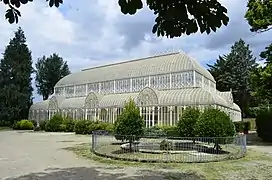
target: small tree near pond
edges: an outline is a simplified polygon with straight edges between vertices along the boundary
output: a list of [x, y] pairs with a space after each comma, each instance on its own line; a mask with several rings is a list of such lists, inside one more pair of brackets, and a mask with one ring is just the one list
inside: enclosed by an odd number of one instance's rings
[[198, 119], [201, 114], [200, 110], [196, 108], [192, 107], [188, 107], [183, 111], [179, 121], [178, 120], [177, 128], [180, 136], [183, 137], [194, 137], [194, 128], [196, 123]]
[[227, 142], [226, 141], [227, 137], [233, 137], [235, 134], [235, 127], [229, 116], [224, 112], [218, 109], [208, 108], [204, 110], [204, 111], [200, 116], [195, 125], [194, 132], [194, 134], [198, 137], [208, 137], [206, 138], [213, 137], [217, 137], [219, 138], [215, 140], [215, 147], [217, 151], [218, 151], [220, 147], [219, 144], [222, 143], [222, 144]]
[[115, 138], [118, 140], [124, 141], [128, 141], [130, 145], [130, 151], [132, 148], [132, 144], [134, 141], [138, 141], [144, 133], [144, 123], [143, 119], [140, 115], [140, 111], [133, 100], [131, 98], [125, 105], [123, 111], [115, 122], [114, 124], [114, 128]]

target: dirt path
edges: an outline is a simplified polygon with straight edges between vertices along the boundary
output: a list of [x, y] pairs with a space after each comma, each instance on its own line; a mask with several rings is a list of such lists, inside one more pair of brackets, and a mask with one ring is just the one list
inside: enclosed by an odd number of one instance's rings
[[158, 180], [169, 179], [166, 177], [177, 177], [177, 179], [196, 180], [203, 179], [193, 174], [186, 174], [158, 171], [160, 172], [143, 171], [139, 168], [118, 168], [111, 166], [104, 165], [102, 166], [94, 162], [80, 158], [71, 152], [63, 149], [64, 148], [73, 146], [80, 143], [90, 142], [90, 137], [86, 136], [77, 136], [71, 133], [54, 133], [26, 132], [22, 133], [17, 131], [2, 131], [0, 134], [0, 179], [19, 180], [28, 180], [32, 179], [45, 180], [65, 180], [69, 179], [96, 180], [107, 180], [128, 179], [141, 180], [139, 179], [152, 180]]

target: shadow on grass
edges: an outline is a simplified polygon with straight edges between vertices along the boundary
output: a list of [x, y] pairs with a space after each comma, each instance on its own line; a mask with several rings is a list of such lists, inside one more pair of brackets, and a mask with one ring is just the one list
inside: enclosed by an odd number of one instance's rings
[[181, 180], [179, 179], [186, 180], [204, 180], [203, 176], [199, 176], [194, 173], [190, 172], [186, 173], [164, 172], [154, 171], [142, 171], [138, 173], [137, 172], [137, 176], [130, 176], [126, 174], [122, 173], [113, 174], [105, 173], [100, 173], [96, 168], [76, 167], [78, 168], [56, 169], [48, 169], [49, 172], [35, 173], [33, 173], [17, 177], [12, 178], [8, 178], [5, 180], [35, 180], [33, 179], [40, 180], [65, 180], [70, 179], [77, 180], [81, 179], [82, 180], [120, 180], [118, 179], [127, 180]]

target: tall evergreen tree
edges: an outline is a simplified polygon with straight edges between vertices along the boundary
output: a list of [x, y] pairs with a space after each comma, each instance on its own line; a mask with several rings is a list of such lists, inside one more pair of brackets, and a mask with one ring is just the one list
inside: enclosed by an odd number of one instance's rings
[[15, 120], [23, 119], [28, 117], [28, 113], [29, 109], [32, 104], [32, 93], [33, 89], [31, 83], [31, 75], [33, 71], [32, 66], [32, 61], [31, 52], [28, 48], [26, 42], [26, 38], [22, 29], [18, 28], [15, 34], [14, 38], [11, 39], [5, 50], [3, 54], [3, 58], [0, 63], [0, 99], [0, 118], [10, 122], [11, 123]]
[[272, 43], [266, 47], [265, 46], [265, 50], [264, 51], [260, 53], [260, 58], [261, 56], [262, 60], [265, 60], [265, 63], [272, 63]]
[[252, 95], [262, 104], [271, 104], [272, 102], [272, 44], [270, 44], [270, 45], [266, 47], [264, 51], [260, 53], [260, 57], [264, 60], [265, 60], [265, 65], [264, 67], [260, 67], [251, 74], [251, 83], [253, 90]]
[[229, 89], [227, 82], [225, 80], [225, 76], [224, 76], [226, 71], [227, 71], [226, 63], [227, 55], [222, 55], [224, 56], [219, 56], [219, 57], [216, 61], [214, 65], [211, 65], [207, 64], [207, 65], [209, 68], [210, 73], [212, 74], [215, 79], [216, 83], [216, 88], [220, 91], [228, 91]]
[[[239, 105], [242, 110], [243, 116], [246, 116], [250, 102], [252, 101], [250, 81], [250, 75], [252, 71], [256, 70], [257, 66], [256, 59], [253, 55], [251, 49], [250, 51], [249, 45], [245, 43], [241, 38], [239, 41], [235, 42], [231, 48], [231, 52], [222, 59], [217, 61], [214, 65], [209, 65], [211, 74], [213, 74], [216, 80], [220, 80], [218, 84], [220, 88], [217, 89], [224, 91], [232, 89], [235, 103]], [[221, 72], [219, 73], [216, 72]]]
[[65, 62], [62, 57], [61, 58], [58, 54], [52, 53], [54, 54], [49, 56], [51, 57], [47, 57], [43, 56], [43, 57], [38, 59], [37, 63], [35, 64], [36, 68], [35, 72], [36, 74], [36, 81], [35, 79], [37, 90], [38, 88], [38, 94], [42, 95], [43, 99], [43, 100], [47, 100], [50, 95], [53, 94], [55, 85], [60, 79], [69, 74], [70, 74], [70, 71], [66, 60]]

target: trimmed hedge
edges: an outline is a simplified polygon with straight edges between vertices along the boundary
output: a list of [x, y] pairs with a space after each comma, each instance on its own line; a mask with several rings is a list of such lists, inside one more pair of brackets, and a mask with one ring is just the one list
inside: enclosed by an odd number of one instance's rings
[[63, 119], [61, 126], [61, 130], [63, 130], [65, 132], [74, 132], [74, 128], [76, 121], [69, 117], [67, 117]]
[[34, 126], [32, 122], [28, 120], [20, 120], [22, 121], [17, 121], [13, 127], [13, 129], [18, 130], [33, 130], [34, 128]]
[[74, 132], [77, 134], [91, 134], [90, 126], [92, 122], [88, 120], [77, 120], [74, 127]]
[[157, 126], [155, 126], [148, 128], [144, 128], [144, 136], [149, 137], [165, 137], [167, 133], [162, 129], [161, 128]]
[[113, 124], [103, 122], [99, 121], [81, 120], [75, 120], [74, 131], [77, 134], [92, 134], [93, 131], [101, 130], [105, 130], [112, 134], [113, 130]]
[[89, 126], [89, 130], [91, 135], [92, 131], [103, 130], [105, 130], [109, 132], [109, 133], [113, 133], [114, 129], [114, 125], [109, 123], [107, 123], [100, 121], [94, 121], [96, 122], [92, 122]]
[[163, 125], [165, 126], [159, 126], [160, 129], [165, 133], [167, 137], [179, 137], [179, 132], [177, 128], [177, 126]]
[[63, 118], [61, 115], [57, 114], [55, 114], [47, 123], [46, 121], [45, 127], [45, 131], [54, 132], [61, 132], [65, 131], [63, 124], [64, 119]]
[[256, 118], [256, 122], [257, 132], [258, 135], [263, 141], [272, 142], [272, 109], [263, 109], [263, 110], [259, 112]]

